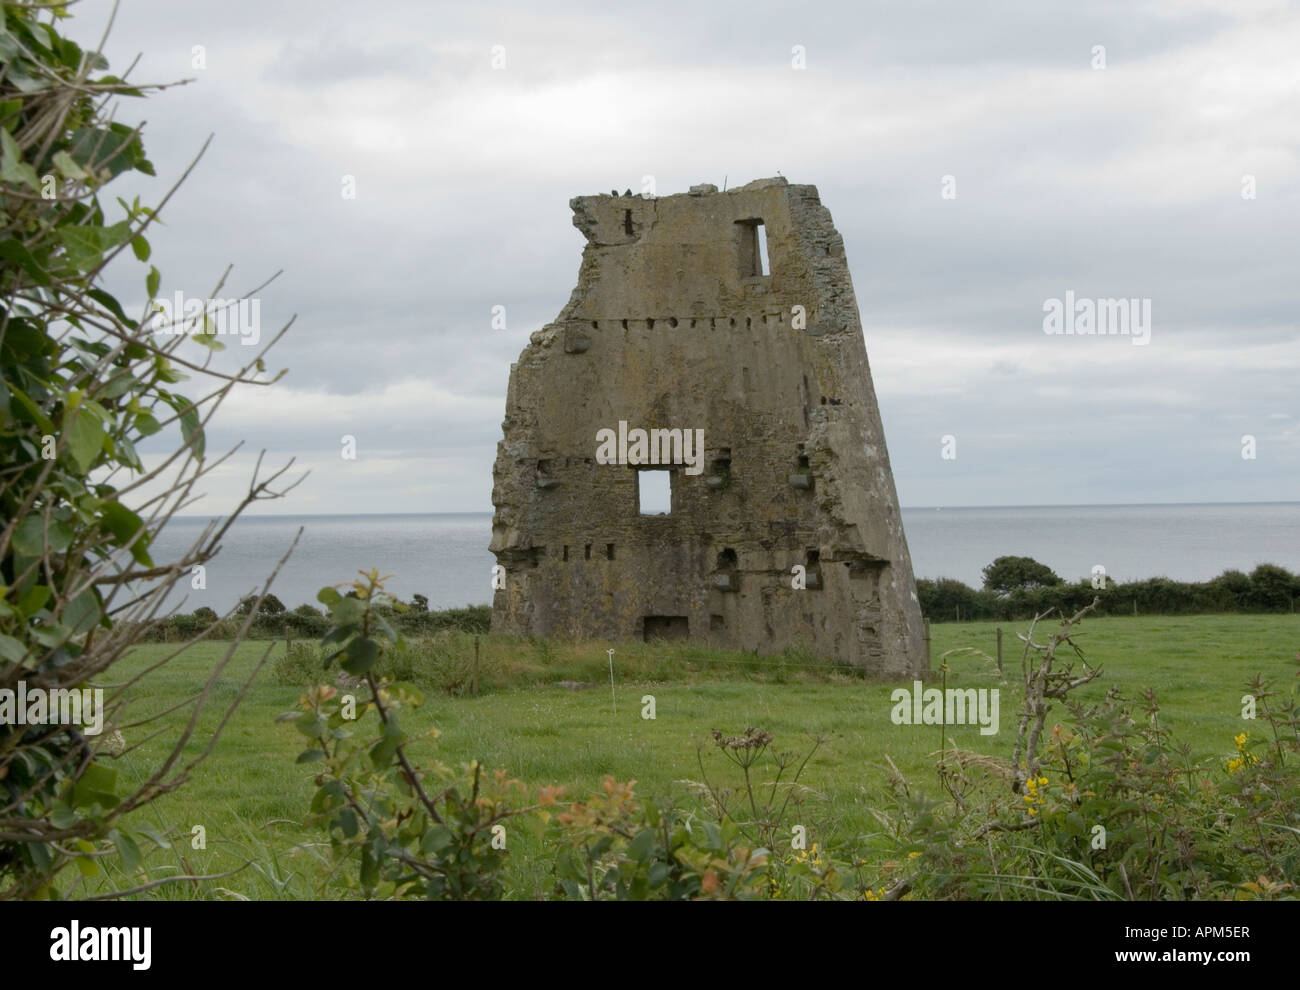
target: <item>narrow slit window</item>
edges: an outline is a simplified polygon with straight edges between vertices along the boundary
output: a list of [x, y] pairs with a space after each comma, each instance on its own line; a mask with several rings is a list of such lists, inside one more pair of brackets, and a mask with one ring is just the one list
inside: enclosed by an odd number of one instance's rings
[[736, 222], [739, 229], [740, 273], [742, 277], [762, 277], [770, 274], [767, 249], [767, 242], [764, 223], [761, 219], [751, 219]]

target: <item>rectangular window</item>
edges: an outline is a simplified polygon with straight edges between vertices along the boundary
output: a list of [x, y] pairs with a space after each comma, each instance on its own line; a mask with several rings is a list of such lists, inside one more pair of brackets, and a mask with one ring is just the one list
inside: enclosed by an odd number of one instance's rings
[[687, 616], [645, 616], [643, 620], [643, 638], [647, 642], [659, 639], [689, 639], [689, 621]]
[[770, 272], [765, 229], [762, 219], [737, 220], [740, 256], [740, 274], [742, 278], [767, 276]]
[[672, 480], [674, 472], [670, 470], [639, 470], [636, 472], [638, 491], [638, 510], [641, 515], [666, 515], [672, 513]]

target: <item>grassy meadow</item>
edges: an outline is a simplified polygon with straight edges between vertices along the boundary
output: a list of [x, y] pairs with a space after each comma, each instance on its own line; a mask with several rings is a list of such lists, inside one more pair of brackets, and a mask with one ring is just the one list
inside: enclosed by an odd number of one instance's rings
[[[412, 759], [456, 765], [477, 758], [489, 769], [502, 768], [531, 787], [559, 784], [574, 798], [598, 787], [604, 775], [637, 780], [636, 792], [692, 806], [691, 782], [702, 777], [697, 749], [714, 727], [733, 735], [752, 725], [774, 733], [777, 749], [806, 751], [813, 732], [826, 737], [801, 779], [809, 789], [789, 820], [807, 825], [810, 841], [834, 837], [870, 845], [880, 825], [870, 811], [888, 802], [887, 756], [915, 787], [938, 792], [933, 753], [941, 744], [940, 727], [892, 724], [890, 691], [908, 682], [864, 680], [805, 657], [763, 658], [666, 643], [617, 645], [614, 659], [617, 711], [611, 700], [606, 643], [575, 644], [483, 636], [477, 695], [447, 693], [463, 689], [474, 637], [450, 632], [435, 640], [439, 659], [425, 662], [418, 641], [406, 651], [403, 677], [420, 683], [426, 703], [402, 720], [411, 735], [436, 725], [442, 736], [411, 743]], [[244, 867], [225, 879], [166, 885], [142, 896], [169, 898], [332, 898], [346, 892], [331, 864], [322, 833], [299, 826], [313, 793], [313, 767], [294, 763], [304, 738], [274, 716], [295, 707], [302, 687], [276, 678], [293, 678], [299, 668], [284, 665], [286, 643], [261, 641], [242, 644], [216, 687], [189, 751], [197, 753], [250, 669], [270, 650], [268, 661], [211, 753], [184, 787], [123, 821], [127, 828], [146, 824], [172, 836], [171, 850], [144, 841], [143, 875], [123, 878], [106, 859], [107, 880], [63, 875], [68, 896], [79, 897], [176, 873], [217, 874]], [[1146, 686], [1157, 690], [1162, 719], [1193, 746], [1194, 758], [1227, 758], [1243, 725], [1240, 702], [1248, 679], [1259, 672], [1289, 691], [1300, 646], [1300, 618], [1290, 615], [1112, 618], [1085, 620], [1079, 642], [1104, 674], [1078, 693], [1097, 700], [1113, 685], [1136, 701]], [[189, 715], [179, 708], [148, 728], [131, 728], [131, 721], [178, 706], [200, 688], [228, 644], [201, 642], [149, 677], [122, 723], [128, 750], [114, 762], [125, 784], [143, 778]], [[1004, 622], [1005, 681], [990, 660], [963, 652], [948, 655], [948, 686], [1001, 688], [1000, 733], [983, 737], [974, 725], [941, 727], [946, 739], [960, 747], [1010, 759], [1020, 701], [1018, 628]], [[521, 823], [509, 837], [509, 890], [517, 898], [542, 897], [550, 887], [551, 857], [541, 830]], [[931, 687], [946, 653], [968, 647], [994, 654], [996, 622], [933, 625]], [[117, 680], [161, 659], [174, 645], [145, 645], [111, 672]], [[711, 778], [734, 785], [726, 763], [707, 745], [702, 756]], [[656, 719], [642, 718], [642, 696], [654, 695]], [[206, 849], [190, 847], [195, 825], [206, 831]]]

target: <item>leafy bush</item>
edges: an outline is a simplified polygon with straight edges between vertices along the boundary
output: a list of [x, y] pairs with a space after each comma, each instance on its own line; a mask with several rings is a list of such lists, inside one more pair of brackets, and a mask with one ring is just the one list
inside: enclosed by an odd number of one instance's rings
[[[1024, 649], [1025, 702], [1012, 763], [954, 749], [942, 752], [937, 773], [950, 799], [947, 803], [922, 794], [895, 772], [893, 811], [879, 815], [898, 849], [918, 858], [921, 867], [908, 881], [913, 897], [974, 899], [997, 898], [1123, 900], [1295, 898], [1300, 856], [1300, 776], [1293, 771], [1300, 754], [1300, 722], [1294, 693], [1280, 698], [1257, 678], [1247, 685], [1266, 730], [1243, 731], [1215, 756], [1198, 757], [1159, 720], [1159, 704], [1149, 690], [1136, 712], [1113, 688], [1099, 705], [1083, 705], [1067, 695], [1100, 673], [1095, 668], [1060, 666], [1055, 651], [1067, 646], [1082, 659], [1072, 634], [1088, 608], [1061, 622], [1061, 629], [1042, 646]], [[1045, 733], [1049, 698], [1063, 700], [1070, 717]]]
[[275, 680], [280, 684], [302, 687], [315, 685], [321, 680], [322, 668], [320, 649], [312, 642], [295, 642], [290, 644], [284, 654], [278, 656], [273, 664], [272, 673]]
[[1015, 556], [1003, 556], [997, 558], [983, 569], [984, 588], [1004, 597], [1015, 592], [1059, 585], [1063, 582], [1050, 568], [1029, 557]]
[[240, 600], [236, 609], [237, 614], [242, 615], [254, 614], [258, 616], [274, 616], [283, 614], [286, 610], [284, 604], [273, 594], [268, 593], [260, 597], [256, 596], [248, 596]]
[[[205, 456], [205, 424], [237, 384], [270, 384], [263, 360], [274, 338], [239, 367], [218, 375], [210, 366], [213, 351], [222, 347], [208, 324], [158, 338], [150, 319], [134, 320], [103, 286], [102, 271], [128, 251], [143, 264], [152, 257], [146, 233], [156, 218], [154, 208], [117, 198], [120, 215], [111, 220], [98, 195], [116, 177], [131, 170], [154, 175], [137, 129], [115, 120], [112, 101], [156, 90], [107, 75], [108, 60], [58, 33], [64, 5], [4, 3], [0, 16], [0, 382], [0, 689], [47, 692], [89, 689], [146, 633], [177, 580], [214, 557], [223, 536], [248, 503], [281, 495], [254, 474], [247, 497], [232, 515], [211, 525], [178, 560], [154, 560], [156, 537], [217, 462]], [[76, 725], [0, 724], [0, 898], [58, 897], [57, 877], [74, 864], [84, 877], [103, 876], [102, 857], [115, 854], [125, 876], [133, 876], [142, 855], [136, 838], [120, 820], [180, 784], [202, 756], [184, 758], [189, 731], [155, 765], [134, 765], [128, 785], [109, 764], [108, 738], [87, 739]], [[107, 722], [117, 721], [125, 699], [121, 683], [104, 689]], [[137, 450], [151, 436], [171, 445], [150, 469]], [[233, 644], [193, 702], [196, 716], [233, 653]], [[157, 297], [162, 275], [150, 264], [139, 285], [147, 298]], [[192, 619], [175, 630], [184, 639], [204, 634], [204, 619]], [[196, 378], [196, 400], [175, 387], [188, 378]], [[236, 625], [227, 631], [237, 641], [244, 630]]]
[[401, 639], [381, 612], [390, 607], [405, 608], [386, 596], [377, 570], [356, 582], [346, 598], [333, 588], [322, 589], [319, 598], [330, 610], [331, 627], [322, 639], [325, 667], [337, 659], [345, 672], [363, 681], [370, 695], [359, 705], [327, 684], [312, 688], [301, 698], [300, 710], [283, 714], [309, 741], [309, 748], [299, 755], [297, 763], [321, 763], [307, 822], [326, 830], [336, 861], [356, 867], [355, 881], [365, 897], [421, 897], [433, 900], [497, 899], [502, 895], [501, 872], [507, 850], [506, 820], [536, 809], [509, 807], [510, 794], [523, 792], [523, 785], [499, 771], [486, 777], [477, 761], [457, 773], [436, 762], [418, 767], [407, 753], [413, 742], [398, 723], [401, 713], [421, 706], [423, 697], [413, 685], [381, 679], [377, 672], [382, 657], [401, 645]]
[[1249, 578], [1250, 584], [1247, 600], [1250, 606], [1266, 611], [1286, 611], [1293, 610], [1294, 600], [1300, 587], [1300, 579], [1279, 566], [1268, 564], [1261, 564], [1252, 571]]

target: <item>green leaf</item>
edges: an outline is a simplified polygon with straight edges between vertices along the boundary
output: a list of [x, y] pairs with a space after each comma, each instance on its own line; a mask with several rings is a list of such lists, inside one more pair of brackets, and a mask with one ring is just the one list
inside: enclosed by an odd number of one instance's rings
[[81, 181], [91, 177], [66, 151], [58, 151], [53, 156], [53, 163], [61, 175], [68, 179]]
[[87, 294], [102, 304], [127, 327], [134, 329], [136, 325], [135, 321], [128, 317], [115, 297], [101, 289], [94, 288], [87, 290]]
[[629, 857], [639, 863], [644, 863], [649, 857], [652, 850], [655, 836], [653, 829], [647, 828], [636, 835], [628, 847], [627, 853]]
[[378, 882], [379, 876], [379, 864], [370, 846], [366, 845], [362, 851], [362, 860], [359, 873], [361, 883], [364, 889], [368, 891], [374, 889]]
[[132, 135], [132, 129], [120, 124], [111, 124], [106, 128], [80, 128], [72, 134], [72, 156], [85, 167], [97, 170], [108, 169], [110, 179], [126, 170], [138, 167], [143, 160], [143, 151], [138, 135]]
[[337, 780], [329, 780], [319, 788], [313, 798], [310, 808], [311, 812], [318, 814], [331, 810], [346, 802], [346, 792], [342, 783]]
[[197, 409], [191, 405], [180, 413], [180, 422], [183, 438], [195, 458], [201, 460], [203, 456], [205, 443], [204, 434]]
[[82, 820], [67, 802], [62, 800], [56, 800], [51, 803], [49, 816], [51, 823], [60, 829], [71, 829], [80, 824]]
[[313, 739], [318, 738], [326, 730], [326, 725], [314, 712], [306, 711], [295, 720], [295, 728], [304, 735]]
[[346, 656], [341, 665], [345, 671], [354, 676], [360, 676], [372, 668], [379, 655], [378, 645], [372, 640], [366, 637], [358, 636], [349, 643], [346, 649]]
[[25, 618], [29, 618], [42, 609], [52, 596], [51, 589], [44, 585], [34, 585], [21, 597], [17, 603], [18, 608]]
[[22, 520], [15, 529], [12, 541], [13, 548], [18, 552], [29, 557], [40, 557], [44, 551], [44, 521], [39, 515], [29, 515]]
[[141, 235], [137, 235], [131, 239], [131, 245], [133, 252], [139, 261], [147, 261], [151, 254], [151, 249], [147, 240]]
[[142, 437], [146, 437], [155, 434], [161, 429], [161, 425], [155, 417], [148, 413], [141, 413], [136, 416], [134, 423], [136, 429]]
[[331, 608], [335, 605], [342, 599], [342, 595], [333, 587], [325, 587], [320, 589], [317, 595], [317, 601]]
[[[9, 61], [21, 57], [22, 51], [16, 38], [5, 29], [0, 21], [0, 60]], [[0, 116], [7, 116], [21, 108], [21, 100], [12, 100], [0, 105]]]
[[156, 297], [160, 283], [160, 274], [156, 268], [151, 266], [150, 271], [146, 278], [146, 288], [147, 294], [151, 300]]
[[717, 825], [711, 822], [701, 822], [705, 839], [704, 843], [700, 844], [700, 848], [711, 851], [721, 852], [724, 845], [721, 831]]
[[0, 258], [20, 265], [23, 269], [37, 284], [48, 285], [50, 281], [49, 275], [35, 256], [30, 253], [17, 239], [11, 237], [0, 242]]
[[0, 634], [0, 658], [13, 663], [18, 663], [24, 658], [26, 651], [22, 643], [18, 640], [8, 635]]
[[[26, 185], [36, 192], [40, 192], [41, 184], [34, 169], [23, 160], [23, 155], [9, 131], [0, 128], [0, 178], [9, 183]], [[17, 84], [17, 80], [11, 70], [9, 82]]]
[[359, 831], [359, 820], [355, 811], [351, 808], [345, 808], [340, 811], [338, 818], [334, 821], [340, 828], [345, 838], [349, 839], [355, 837]]
[[66, 250], [68, 260], [78, 271], [89, 271], [98, 267], [102, 261], [102, 250], [98, 233], [99, 228], [73, 227], [59, 229], [59, 236]]
[[325, 758], [325, 754], [321, 749], [312, 748], [304, 751], [297, 756], [295, 763], [300, 764], [321, 760]]
[[66, 429], [69, 452], [82, 474], [88, 471], [101, 452], [105, 435], [102, 423], [96, 418], [84, 410], [79, 410]]
[[141, 852], [137, 844], [129, 834], [119, 829], [112, 829], [109, 835], [119, 854], [123, 871], [127, 873], [133, 872], [139, 865], [142, 859]]
[[331, 615], [336, 624], [340, 626], [346, 626], [358, 624], [365, 613], [365, 603], [356, 598], [346, 597], [341, 597], [338, 602], [331, 606]]
[[19, 404], [30, 419], [34, 423], [46, 434], [54, 434], [56, 430], [54, 424], [30, 398], [11, 381], [5, 383], [12, 398], [17, 400]]
[[132, 236], [129, 221], [121, 221], [108, 227], [85, 225], [59, 228], [59, 235], [67, 252], [69, 261], [80, 271], [89, 271], [99, 267], [104, 253], [127, 241]]
[[398, 747], [406, 741], [406, 734], [400, 729], [396, 717], [390, 713], [388, 721], [384, 725], [383, 732], [380, 740], [368, 751], [375, 769], [383, 769], [392, 764]]
[[64, 624], [68, 625], [76, 636], [87, 632], [99, 622], [102, 614], [98, 595], [95, 588], [88, 588], [69, 603], [64, 609], [61, 617]]
[[225, 344], [221, 342], [213, 324], [205, 318], [203, 331], [192, 335], [196, 343], [214, 352], [225, 350]]
[[[131, 540], [143, 526], [143, 520], [131, 510], [117, 502], [108, 502], [103, 505], [101, 512], [101, 526], [115, 537], [119, 546], [124, 545]], [[136, 562], [145, 566], [153, 566], [149, 554], [150, 535], [146, 532], [141, 535], [131, 547], [131, 555]]]
[[[78, 856], [75, 860], [76, 866], [83, 877], [92, 878], [98, 875], [101, 871], [96, 858], [89, 856]], [[75, 847], [85, 852], [94, 851], [94, 845], [84, 839], [80, 839], [75, 842]]]
[[49, 649], [56, 649], [66, 645], [68, 640], [72, 638], [73, 632], [69, 627], [57, 622], [33, 628], [31, 634], [33, 639], [39, 644]]
[[426, 854], [436, 853], [450, 845], [452, 841], [452, 832], [444, 825], [434, 825], [428, 829], [421, 840], [421, 851]]
[[116, 792], [117, 771], [99, 763], [91, 762], [71, 790], [71, 805], [75, 808], [86, 807], [97, 803], [106, 808], [113, 808], [118, 802]]
[[159, 848], [166, 849], [171, 849], [171, 842], [159, 831], [151, 825], [147, 824], [138, 824], [136, 827], [137, 832], [148, 838], [156, 844]]

